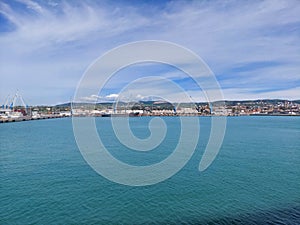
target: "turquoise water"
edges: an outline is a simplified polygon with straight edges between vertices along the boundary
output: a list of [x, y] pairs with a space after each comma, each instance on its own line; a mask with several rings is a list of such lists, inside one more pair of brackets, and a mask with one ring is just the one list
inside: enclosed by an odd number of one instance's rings
[[[70, 118], [4, 124], [0, 124], [0, 167], [1, 191], [0, 224], [156, 224], [176, 224], [180, 223], [195, 224], [300, 224], [300, 117], [236, 117], [228, 118], [226, 135], [221, 149], [215, 161], [206, 171], [200, 173], [197, 168], [208, 139], [210, 124], [210, 117], [200, 119], [201, 132], [200, 140], [195, 153], [185, 167], [170, 179], [152, 186], [133, 187], [116, 184], [102, 177], [92, 170], [82, 157], [76, 144], [72, 131], [72, 123]], [[165, 120], [169, 127], [166, 139], [159, 148], [146, 154], [131, 151], [122, 146], [112, 134], [109, 118], [96, 118], [98, 131], [114, 156], [125, 162], [138, 165], [148, 165], [164, 159], [172, 152], [179, 135], [179, 127], [178, 118], [166, 116]], [[146, 127], [151, 118], [144, 117], [140, 118], [130, 118], [133, 131], [138, 137], [145, 137], [150, 134]]]

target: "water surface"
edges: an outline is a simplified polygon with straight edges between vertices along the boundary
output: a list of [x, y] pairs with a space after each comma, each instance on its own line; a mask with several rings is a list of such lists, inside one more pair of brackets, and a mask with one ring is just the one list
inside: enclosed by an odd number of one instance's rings
[[[208, 139], [210, 126], [210, 117], [200, 118], [201, 129], [200, 140], [195, 153], [185, 167], [173, 177], [159, 184], [142, 187], [132, 187], [117, 184], [107, 180], [96, 173], [86, 164], [79, 151], [72, 132], [72, 123], [70, 118], [4, 124], [0, 124], [0, 167], [1, 191], [0, 224], [159, 224], [176, 224], [180, 223], [199, 224], [264, 224], [269, 223], [300, 224], [300, 117], [240, 117], [228, 118], [227, 129], [223, 145], [215, 161], [206, 171], [200, 173], [197, 168]], [[110, 118], [96, 118], [99, 133], [115, 157], [128, 163], [138, 165], [148, 165], [161, 161], [171, 153], [180, 134], [179, 118], [165, 117], [168, 128], [167, 137], [160, 147], [147, 153], [137, 153], [121, 145], [113, 134], [110, 123]], [[130, 118], [133, 132], [141, 138], [149, 136], [147, 125], [151, 118], [144, 117], [140, 118]]]

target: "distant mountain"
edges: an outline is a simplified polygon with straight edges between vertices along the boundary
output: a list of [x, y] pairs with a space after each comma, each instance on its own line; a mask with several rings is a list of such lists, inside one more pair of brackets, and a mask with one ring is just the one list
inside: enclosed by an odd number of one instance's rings
[[[287, 102], [293, 102], [299, 104], [300, 104], [300, 100], [291, 100], [293, 101], [282, 99], [260, 99], [256, 100], [225, 100], [225, 105], [229, 106], [233, 106], [239, 104], [249, 105], [253, 105], [258, 104], [256, 105], [263, 104], [275, 104]], [[165, 101], [138, 101], [140, 102], [135, 102], [134, 104], [143, 107], [167, 108], [173, 108], [173, 105], [179, 104], [177, 103], [172, 103]], [[188, 103], [180, 103], [180, 106], [184, 107], [188, 107], [195, 104], [200, 105], [205, 105], [208, 103], [206, 102], [200, 102], [190, 103], [186, 102]], [[96, 103], [97, 106], [108, 107], [112, 107], [113, 103], [114, 102], [103, 102], [101, 103]], [[61, 108], [66, 107], [70, 107], [71, 103], [62, 103], [64, 104], [60, 104], [53, 106], [56, 107]], [[119, 102], [118, 101], [118, 106], [121, 106], [132, 105], [133, 103]], [[93, 105], [90, 103], [72, 103], [77, 105], [77, 106], [89, 104]]]
[[69, 103], [61, 103], [63, 104], [58, 104], [54, 106], [56, 107], [70, 107], [71, 104]]

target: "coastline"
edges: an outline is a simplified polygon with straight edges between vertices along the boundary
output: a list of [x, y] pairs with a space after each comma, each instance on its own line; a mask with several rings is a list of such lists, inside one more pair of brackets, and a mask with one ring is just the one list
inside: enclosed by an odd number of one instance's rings
[[[140, 115], [136, 116], [124, 115], [118, 115], [111, 114], [113, 115], [104, 115], [106, 116], [100, 115], [87, 115], [89, 116], [84, 115], [78, 116], [73, 116], [76, 117], [98, 117], [96, 118], [103, 117], [105, 118], [110, 117], [249, 117], [247, 116], [254, 117], [268, 117], [266, 116], [273, 117], [296, 117], [300, 116], [300, 114], [259, 114], [239, 115], [204, 115], [190, 114], [186, 114], [178, 115], [180, 114], [174, 115]], [[25, 116], [26, 117], [12, 118], [0, 118], [0, 123], [7, 123], [20, 122], [36, 120], [54, 119], [72, 117], [72, 116], [51, 115], [46, 115], [48, 116], [44, 116], [36, 118]]]

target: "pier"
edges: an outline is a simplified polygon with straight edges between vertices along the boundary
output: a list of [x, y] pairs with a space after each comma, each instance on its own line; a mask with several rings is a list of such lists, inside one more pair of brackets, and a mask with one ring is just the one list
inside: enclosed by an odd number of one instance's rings
[[54, 119], [59, 118], [64, 118], [69, 116], [59, 115], [55, 115], [49, 114], [51, 115], [43, 115], [39, 117], [34, 117], [28, 116], [12, 118], [4, 118], [0, 117], [0, 123], [3, 123], [18, 122], [26, 121], [37, 120]]

